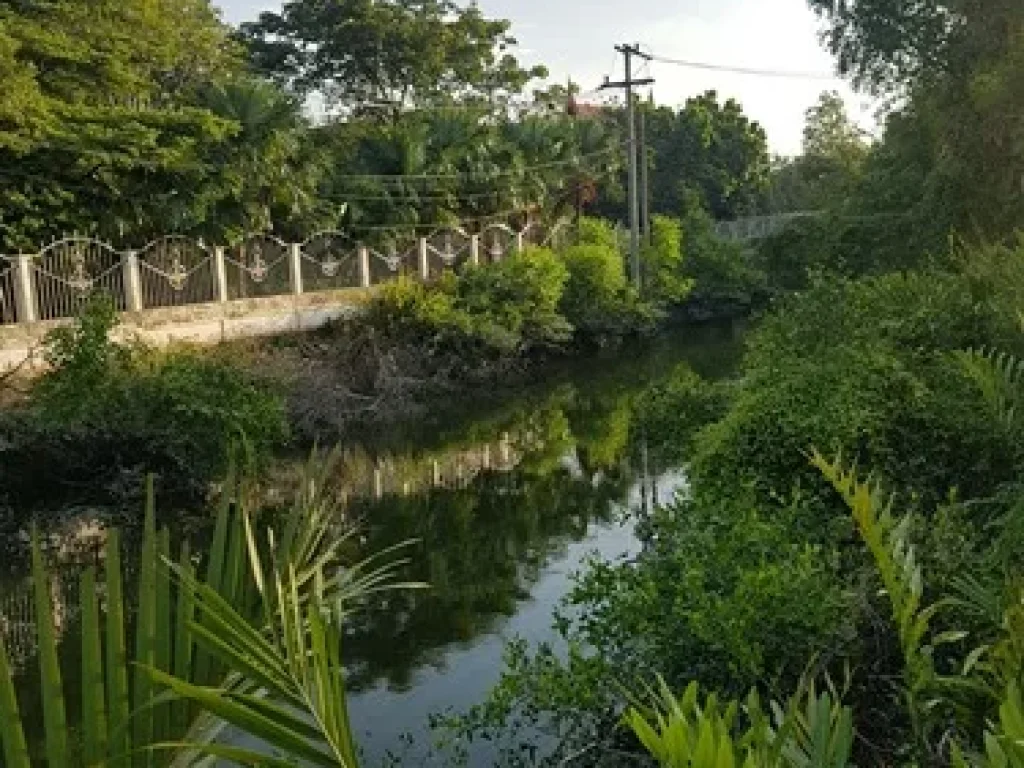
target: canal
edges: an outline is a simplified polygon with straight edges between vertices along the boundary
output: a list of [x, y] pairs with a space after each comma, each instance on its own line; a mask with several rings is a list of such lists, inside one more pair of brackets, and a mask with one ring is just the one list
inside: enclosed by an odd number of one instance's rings
[[[406, 578], [428, 584], [428, 589], [387, 593], [354, 616], [346, 630], [342, 652], [347, 666], [352, 721], [370, 767], [392, 761], [405, 765], [444, 764], [432, 747], [431, 715], [460, 712], [484, 699], [501, 674], [505, 642], [516, 637], [535, 643], [553, 641], [552, 611], [570, 587], [572, 576], [593, 556], [609, 559], [635, 556], [642, 546], [633, 531], [638, 516], [685, 488], [686, 440], [707, 414], [701, 389], [731, 374], [738, 354], [737, 332], [729, 326], [679, 330], [646, 344], [549, 368], [542, 377], [513, 391], [439, 405], [432, 416], [414, 425], [343, 438], [337, 477], [351, 516], [362, 525], [364, 555], [412, 539]], [[473, 748], [470, 765], [489, 765], [487, 748]], [[275, 472], [284, 476], [299, 458], [283, 457]], [[25, 672], [18, 685], [33, 686], [38, 678]], [[18, 579], [7, 577], [8, 607]], [[65, 642], [65, 653], [73, 653], [74, 642]]]

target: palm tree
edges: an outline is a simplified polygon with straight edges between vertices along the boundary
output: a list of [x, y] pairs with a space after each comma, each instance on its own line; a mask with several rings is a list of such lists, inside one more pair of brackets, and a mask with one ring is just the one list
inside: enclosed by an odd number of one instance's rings
[[201, 95], [200, 103], [216, 116], [228, 122], [234, 129], [211, 164], [222, 174], [222, 196], [215, 206], [212, 224], [217, 229], [241, 234], [264, 231], [313, 218], [328, 219], [337, 214], [337, 208], [326, 210], [318, 192], [323, 170], [323, 157], [311, 141], [299, 101], [269, 82], [255, 79], [238, 79], [208, 87]]

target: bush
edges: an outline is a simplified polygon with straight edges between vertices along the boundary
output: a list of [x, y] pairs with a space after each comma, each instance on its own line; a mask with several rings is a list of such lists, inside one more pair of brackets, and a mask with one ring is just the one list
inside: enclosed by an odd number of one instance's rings
[[701, 209], [691, 207], [684, 216], [682, 227], [685, 276], [694, 284], [686, 305], [687, 313], [698, 321], [713, 318], [744, 316], [764, 302], [768, 295], [765, 275], [740, 246], [720, 240], [714, 233], [709, 216]]
[[117, 318], [108, 301], [99, 298], [88, 303], [75, 324], [54, 330], [47, 339], [47, 358], [52, 368], [33, 385], [25, 413], [8, 418], [11, 434], [4, 461], [9, 467], [33, 456], [47, 471], [99, 482], [120, 473], [160, 472], [166, 485], [198, 489], [223, 474], [233, 445], [259, 464], [288, 436], [283, 398], [239, 368], [209, 354], [189, 350], [157, 351], [119, 344], [110, 339]]
[[694, 285], [694, 280], [684, 273], [683, 238], [682, 225], [680, 221], [664, 216], [653, 216], [651, 223], [651, 234], [650, 243], [644, 245], [641, 254], [643, 274], [643, 290], [645, 298], [660, 306], [676, 305], [683, 303], [691, 293]]
[[641, 301], [634, 288], [630, 286], [625, 274], [623, 260], [617, 249], [597, 244], [581, 244], [566, 248], [561, 255], [570, 275], [560, 303], [560, 310], [582, 338], [600, 343], [636, 332], [650, 330], [657, 322], [657, 314], [652, 306]]
[[520, 340], [516, 347], [522, 351], [560, 345], [571, 339], [572, 327], [559, 312], [559, 307], [569, 276], [567, 268], [554, 252], [545, 248], [527, 248], [523, 253], [491, 266], [467, 270], [456, 283], [456, 307], [477, 320], [481, 338], [514, 338]]
[[447, 353], [518, 356], [539, 348], [558, 346], [570, 339], [572, 329], [558, 310], [568, 276], [566, 268], [554, 253], [546, 249], [529, 249], [515, 258], [484, 267], [469, 268], [458, 277], [448, 275], [435, 285], [427, 286], [411, 281], [400, 281], [385, 286], [370, 309], [370, 323], [394, 340], [422, 344], [434, 353]]
[[986, 494], [1013, 474], [1011, 438], [993, 429], [983, 399], [949, 353], [959, 349], [998, 343], [1010, 335], [1013, 321], [989, 311], [975, 301], [963, 276], [936, 273], [884, 276], [855, 282], [823, 284], [789, 299], [751, 335], [743, 379], [727, 416], [702, 434], [693, 467], [695, 481], [729, 489], [739, 482], [752, 486], [763, 504], [799, 485], [819, 496], [828, 511], [842, 512], [835, 497], [808, 466], [804, 454], [812, 445], [827, 454], [842, 451], [845, 457], [914, 492], [926, 505], [940, 502], [954, 487], [967, 494]]

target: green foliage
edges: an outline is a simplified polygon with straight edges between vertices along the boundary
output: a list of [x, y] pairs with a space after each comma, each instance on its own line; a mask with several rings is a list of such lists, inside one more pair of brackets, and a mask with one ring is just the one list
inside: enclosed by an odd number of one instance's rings
[[710, 216], [692, 200], [687, 204], [682, 221], [684, 276], [693, 286], [687, 305], [688, 313], [697, 319], [743, 316], [763, 302], [766, 296], [766, 277], [760, 268], [740, 246], [722, 241], [714, 233]]
[[749, 484], [765, 502], [798, 484], [821, 500], [825, 509], [833, 508], [818, 479], [809, 474], [800, 457], [811, 443], [826, 451], [841, 451], [862, 466], [871, 467], [883, 480], [898, 482], [932, 505], [944, 500], [952, 487], [971, 498], [988, 493], [1013, 476], [1014, 441], [1005, 433], [992, 429], [988, 410], [971, 381], [948, 353], [1014, 335], [1015, 320], [974, 300], [974, 290], [963, 276], [936, 273], [886, 276], [849, 283], [822, 284], [786, 302], [752, 334], [745, 365], [747, 375], [727, 416], [705, 433], [692, 469], [703, 481], [730, 487], [738, 481]]
[[240, 447], [258, 464], [286, 439], [287, 431], [283, 400], [277, 393], [236, 366], [209, 353], [184, 349], [161, 352], [123, 345], [112, 340], [116, 316], [107, 300], [100, 298], [87, 304], [74, 324], [53, 330], [46, 342], [47, 358], [52, 368], [36, 381], [29, 397], [28, 416], [13, 433], [6, 460], [13, 479], [22, 463], [50, 459], [55, 471], [68, 471], [82, 460], [69, 462], [63, 452], [75, 452], [80, 445], [93, 443], [86, 455], [93, 455], [98, 463], [90, 471], [109, 472], [120, 468], [101, 465], [111, 459], [106, 446], [131, 467], [140, 461], [143, 469], [162, 471], [167, 482], [183, 481], [186, 486], [205, 483], [223, 472], [232, 446]]
[[560, 311], [581, 336], [598, 341], [620, 338], [638, 330], [649, 330], [656, 323], [656, 313], [652, 307], [642, 302], [626, 278], [624, 261], [618, 248], [595, 244], [581, 244], [568, 247], [559, 254], [570, 275], [560, 302]]
[[71, 421], [80, 417], [95, 400], [103, 396], [103, 391], [110, 381], [112, 372], [123, 369], [129, 362], [129, 350], [113, 341], [111, 334], [119, 322], [117, 311], [112, 301], [104, 294], [96, 294], [83, 306], [75, 323], [52, 330], [46, 338], [45, 359], [51, 369], [37, 381], [34, 388], [34, 403], [55, 421]]
[[431, 287], [410, 281], [400, 281], [385, 287], [370, 309], [370, 323], [397, 340], [426, 342], [426, 349], [446, 353], [516, 356], [565, 343], [571, 336], [572, 328], [557, 310], [569, 275], [564, 265], [554, 253], [545, 249], [528, 249], [524, 253], [495, 265], [468, 269], [457, 277], [450, 275]]
[[169, 218], [202, 208], [211, 188], [204, 159], [230, 132], [233, 125], [194, 105], [195, 92], [206, 82], [229, 76], [239, 64], [215, 11], [207, 0], [186, 0], [180, 3], [102, 0], [87, 7], [71, 0], [40, 4], [5, 4], [0, 11], [0, 67], [9, 72], [16, 89], [0, 98], [0, 196], [0, 250], [36, 248], [47, 236], [59, 236], [70, 231], [97, 232], [113, 238], [128, 229], [143, 236], [170, 226]]
[[681, 698], [675, 696], [659, 676], [657, 689], [650, 692], [651, 705], [634, 705], [625, 714], [624, 721], [659, 765], [665, 768], [719, 768], [723, 766], [743, 766], [750, 768], [844, 768], [851, 764], [854, 735], [852, 711], [827, 691], [819, 695], [812, 684], [805, 693], [793, 697], [785, 710], [775, 704], [773, 719], [764, 712], [756, 692], [751, 691], [742, 707], [738, 701], [720, 702], [713, 692], [701, 703], [698, 683], [691, 683]]
[[370, 306], [369, 323], [393, 340], [417, 343], [431, 355], [457, 355], [465, 366], [472, 362], [470, 356], [512, 358], [563, 347], [573, 339], [599, 343], [654, 328], [658, 313], [639, 299], [626, 280], [622, 258], [614, 245], [614, 231], [606, 224], [585, 219], [581, 229], [584, 242], [557, 253], [545, 248], [527, 248], [522, 254], [495, 264], [464, 269], [458, 276], [448, 274], [431, 286], [402, 280], [385, 286]]
[[939, 681], [934, 665], [935, 643], [960, 641], [965, 633], [952, 631], [927, 642], [932, 620], [943, 607], [941, 601], [925, 607], [923, 603], [923, 576], [909, 532], [914, 520], [909, 514], [898, 519], [892, 515], [892, 502], [883, 499], [879, 489], [859, 480], [855, 473], [844, 470], [840, 458], [832, 463], [816, 453], [811, 462], [834, 487], [850, 510], [860, 535], [871, 554], [891, 607], [892, 617], [899, 639], [903, 656], [906, 703], [917, 739], [924, 743], [927, 737], [921, 718], [926, 709], [924, 696], [935, 691]]
[[[107, 540], [106, 593], [102, 615], [97, 608], [94, 572], [86, 570], [81, 597], [85, 754], [72, 749], [50, 600], [50, 577], [37, 535], [33, 535], [33, 584], [37, 608], [47, 764], [64, 766], [197, 764], [206, 755], [249, 765], [291, 766], [299, 758], [318, 765], [356, 768], [358, 759], [348, 718], [339, 648], [341, 624], [365, 595], [396, 587], [394, 550], [342, 568], [342, 552], [355, 532], [350, 528], [338, 534], [336, 520], [339, 510], [324, 486], [334, 460], [307, 467], [280, 536], [257, 522], [250, 490], [229, 478], [217, 516], [216, 533], [195, 564], [185, 549], [178, 564], [169, 559], [167, 530], [157, 533], [151, 483], [141, 552], [135, 571], [139, 573], [138, 609], [130, 628], [136, 651], [128, 655], [119, 538], [115, 529]], [[0, 645], [0, 702], [7, 716], [0, 731], [4, 753], [13, 768], [29, 765], [8, 656]], [[221, 738], [227, 725], [272, 746], [279, 757], [225, 744]], [[108, 651], [105, 663], [100, 654], [101, 623], [107, 625]], [[103, 717], [104, 700], [109, 704], [111, 718]], [[129, 701], [127, 680], [130, 674], [134, 683]]]
[[652, 218], [650, 242], [645, 245], [641, 253], [643, 275], [644, 297], [658, 305], [678, 305], [685, 301], [693, 288], [693, 280], [686, 277], [684, 270], [684, 258], [682, 225], [678, 220], [658, 215]]
[[594, 217], [582, 217], [576, 223], [576, 244], [598, 246], [608, 250], [619, 250], [621, 242], [617, 231], [610, 220]]
[[[688, 99], [681, 109], [644, 104], [647, 140], [651, 165], [651, 209], [652, 213], [673, 217], [678, 216], [692, 196], [717, 219], [732, 219], [754, 209], [767, 184], [769, 167], [767, 137], [762, 126], [748, 117], [735, 99], [724, 98], [713, 90]], [[621, 221], [628, 220], [624, 200], [613, 200], [609, 189], [598, 205], [598, 212]], [[625, 125], [624, 110], [613, 113], [620, 124]]]
[[288, 4], [281, 13], [264, 12], [257, 22], [242, 25], [242, 38], [248, 43], [256, 69], [273, 73], [302, 92], [323, 91], [335, 104], [358, 110], [368, 105], [394, 104], [393, 112], [376, 112], [383, 117], [395, 117], [407, 106], [445, 105], [457, 99], [483, 104], [518, 94], [532, 78], [547, 76], [545, 67], [523, 68], [510, 52], [517, 41], [509, 34], [510, 21], [486, 19], [479, 8], [440, 0], [421, 2], [348, 2], [336, 7], [304, 0]]

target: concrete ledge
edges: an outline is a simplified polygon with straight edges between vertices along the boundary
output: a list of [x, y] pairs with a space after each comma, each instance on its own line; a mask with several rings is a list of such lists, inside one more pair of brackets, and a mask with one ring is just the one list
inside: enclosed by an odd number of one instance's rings
[[[123, 313], [115, 335], [122, 340], [136, 338], [147, 344], [157, 347], [175, 343], [217, 344], [229, 340], [311, 330], [322, 327], [336, 320], [360, 312], [373, 294], [373, 289], [345, 289], [292, 296], [282, 296], [240, 300], [223, 303], [152, 309], [133, 313]], [[47, 333], [53, 329], [71, 323], [70, 318], [29, 324], [0, 326], [0, 372], [22, 366], [29, 370], [40, 370], [45, 364], [39, 353], [39, 348]]]

